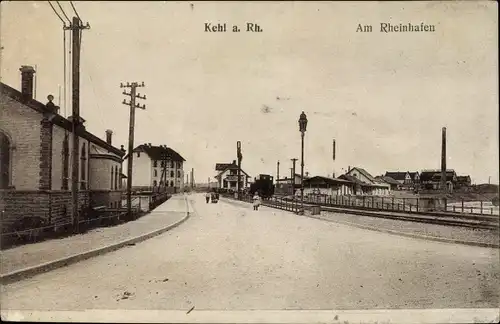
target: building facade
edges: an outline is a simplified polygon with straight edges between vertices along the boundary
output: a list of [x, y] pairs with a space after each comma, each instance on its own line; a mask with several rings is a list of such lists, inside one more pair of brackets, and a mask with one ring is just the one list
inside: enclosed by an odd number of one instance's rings
[[[441, 170], [423, 170], [420, 174], [420, 181], [421, 189], [428, 190], [437, 190], [441, 189]], [[452, 169], [446, 169], [446, 183], [448, 192], [452, 192], [457, 184], [457, 176], [456, 172]]]
[[[235, 160], [231, 163], [216, 163], [215, 170], [218, 174], [214, 177], [217, 179], [218, 189], [223, 189], [237, 191], [238, 173], [238, 166]], [[241, 170], [240, 171], [241, 180], [240, 178], [241, 189], [247, 189], [249, 186], [249, 179], [250, 177], [245, 171]]]
[[387, 172], [385, 173], [385, 177], [389, 177], [397, 181], [399, 184], [396, 189], [407, 190], [412, 190], [418, 187], [419, 187], [420, 180], [420, 176], [418, 172], [411, 172], [407, 171], [405, 172], [401, 172], [397, 171], [399, 172]]
[[[21, 92], [0, 82], [0, 210], [2, 214], [2, 226], [4, 231], [22, 218], [31, 217], [44, 219], [48, 223], [55, 226], [71, 222], [72, 212], [72, 140], [73, 136], [71, 117], [67, 119], [58, 114], [59, 108], [52, 103], [50, 95], [47, 105], [33, 99], [33, 86], [34, 68], [24, 65], [21, 69]], [[81, 124], [75, 133], [79, 137], [78, 182], [79, 195], [78, 202], [80, 211], [93, 206], [119, 207], [121, 200], [122, 190], [120, 181], [122, 166], [121, 159], [125, 152], [111, 145], [111, 134], [108, 130], [105, 141], [86, 131], [85, 120], [81, 118]]]
[[[155, 146], [150, 143], [146, 143], [138, 146], [133, 150], [132, 185], [132, 190], [147, 190], [163, 188], [171, 192], [178, 192], [183, 190], [184, 186], [184, 170], [183, 170], [185, 159], [177, 152], [171, 148], [164, 145]], [[127, 162], [128, 155], [126, 155], [123, 160]]]
[[347, 180], [355, 184], [353, 194], [356, 195], [367, 195], [386, 196], [391, 194], [391, 189], [390, 184], [375, 179], [372, 175], [362, 168], [356, 167], [349, 167], [347, 173], [339, 177], [339, 179]]

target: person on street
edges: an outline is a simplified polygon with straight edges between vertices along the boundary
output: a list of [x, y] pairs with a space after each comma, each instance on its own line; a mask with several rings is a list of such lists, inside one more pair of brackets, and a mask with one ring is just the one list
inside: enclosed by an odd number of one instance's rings
[[260, 197], [258, 193], [259, 192], [255, 192], [253, 199], [253, 206], [254, 210], [258, 210], [259, 207], [261, 202]]
[[208, 204], [210, 200], [210, 194], [211, 193], [207, 192], [205, 198], [206, 196], [206, 203]]

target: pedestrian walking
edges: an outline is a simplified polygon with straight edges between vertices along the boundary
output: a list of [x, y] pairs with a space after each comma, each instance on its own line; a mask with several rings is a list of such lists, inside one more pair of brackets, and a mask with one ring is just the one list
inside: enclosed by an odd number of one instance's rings
[[253, 197], [253, 206], [254, 210], [258, 210], [259, 206], [260, 206], [261, 200], [259, 195], [258, 192], [256, 192]]
[[208, 204], [210, 200], [210, 194], [211, 193], [207, 192], [205, 198], [206, 196], [206, 203]]

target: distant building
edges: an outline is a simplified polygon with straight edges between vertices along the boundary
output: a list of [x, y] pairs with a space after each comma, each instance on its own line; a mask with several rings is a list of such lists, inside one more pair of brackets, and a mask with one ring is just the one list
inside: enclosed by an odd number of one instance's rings
[[374, 178], [382, 183], [385, 183], [390, 185], [390, 189], [393, 190], [398, 190], [401, 188], [402, 184], [398, 181], [388, 176], [378, 176]]
[[384, 176], [389, 177], [395, 180], [399, 183], [397, 189], [400, 189], [411, 190], [419, 186], [420, 178], [420, 176], [418, 172], [411, 172], [408, 171], [404, 172], [386, 172]]
[[[35, 70], [28, 65], [21, 67], [21, 92], [0, 82], [0, 211], [3, 211], [2, 225], [4, 231], [9, 231], [10, 226], [24, 218], [44, 219], [47, 223], [56, 227], [72, 222], [72, 144], [73, 128], [71, 117], [65, 118], [59, 114], [59, 108], [51, 101], [53, 97], [45, 104], [33, 99], [33, 81]], [[121, 182], [123, 149], [118, 149], [112, 145], [112, 132], [107, 130], [105, 141], [85, 129], [85, 119], [80, 117], [81, 125], [75, 132], [79, 138], [78, 207], [80, 211], [96, 206], [117, 207], [121, 206], [122, 192]]]
[[[420, 174], [420, 184], [422, 189], [427, 190], [436, 190], [440, 189], [441, 185], [441, 170], [423, 170]], [[457, 182], [457, 176], [456, 172], [452, 169], [446, 169], [446, 182], [448, 191], [451, 193], [456, 186]]]
[[[238, 173], [238, 166], [235, 159], [232, 163], [217, 163], [215, 167], [217, 174], [215, 177], [217, 180], [219, 189], [224, 189], [237, 191]], [[242, 185], [240, 189], [245, 189], [249, 187], [249, 179], [250, 177], [245, 171], [241, 170], [240, 173], [241, 178], [240, 181], [241, 185]]]
[[351, 181], [343, 179], [318, 176], [315, 176], [304, 180], [304, 195], [324, 195], [328, 196], [343, 195], [350, 195], [354, 194], [355, 188], [355, 183]]
[[[171, 148], [165, 145], [155, 146], [150, 143], [146, 143], [138, 146], [133, 150], [132, 185], [133, 190], [149, 190], [152, 188], [164, 188], [168, 191], [173, 192], [177, 192], [184, 189], [184, 176], [183, 165], [185, 160], [181, 155]], [[129, 155], [125, 155], [124, 160], [126, 161]]]
[[[284, 178], [278, 179], [276, 181], [276, 185], [275, 192], [278, 194], [292, 194], [292, 184], [294, 184], [295, 191], [293, 192], [297, 192], [297, 190], [301, 188], [301, 176], [300, 174], [296, 174], [295, 173], [294, 178], [289, 177], [289, 176]], [[304, 181], [310, 177], [304, 175]]]
[[340, 176], [339, 179], [347, 180], [355, 184], [353, 194], [358, 195], [390, 195], [390, 185], [386, 183], [383, 183], [374, 178], [372, 175], [362, 168], [357, 167], [349, 168], [346, 174]]

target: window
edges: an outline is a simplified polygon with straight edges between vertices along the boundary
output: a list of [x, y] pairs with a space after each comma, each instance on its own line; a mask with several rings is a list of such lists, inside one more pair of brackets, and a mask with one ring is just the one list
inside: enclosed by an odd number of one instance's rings
[[181, 177], [181, 173], [179, 169], [177, 172], [177, 177], [180, 178]]
[[10, 162], [11, 154], [11, 144], [8, 137], [0, 131], [0, 189], [7, 189], [10, 184], [10, 180], [11, 172], [10, 174], [11, 160]]
[[114, 169], [112, 166], [111, 171], [111, 190], [113, 190], [114, 176]]
[[120, 165], [119, 174], [120, 179], [119, 182], [119, 188], [122, 188], [122, 182], [123, 184], [122, 177], [122, 171], [123, 173], [122, 168]]
[[115, 166], [115, 190], [119, 189], [118, 188], [118, 181], [119, 177], [118, 170], [118, 166]]
[[86, 189], [86, 147], [85, 143], [82, 144], [81, 155], [81, 166], [80, 164], [81, 172], [81, 189]]
[[174, 168], [174, 161], [170, 161], [170, 164], [171, 168]]
[[157, 163], [158, 165], [157, 161], [158, 162], [157, 160], [153, 160], [153, 167], [157, 167]]
[[158, 170], [154, 169], [154, 177], [157, 177], [157, 171]]
[[157, 182], [155, 179], [153, 182], [153, 186], [156, 187], [157, 186]]
[[170, 186], [173, 187], [174, 187], [174, 185], [173, 181], [170, 181]]
[[161, 161], [161, 167], [164, 168], [165, 166], [165, 161]]
[[174, 176], [174, 171], [170, 171], [170, 177], [173, 178]]

